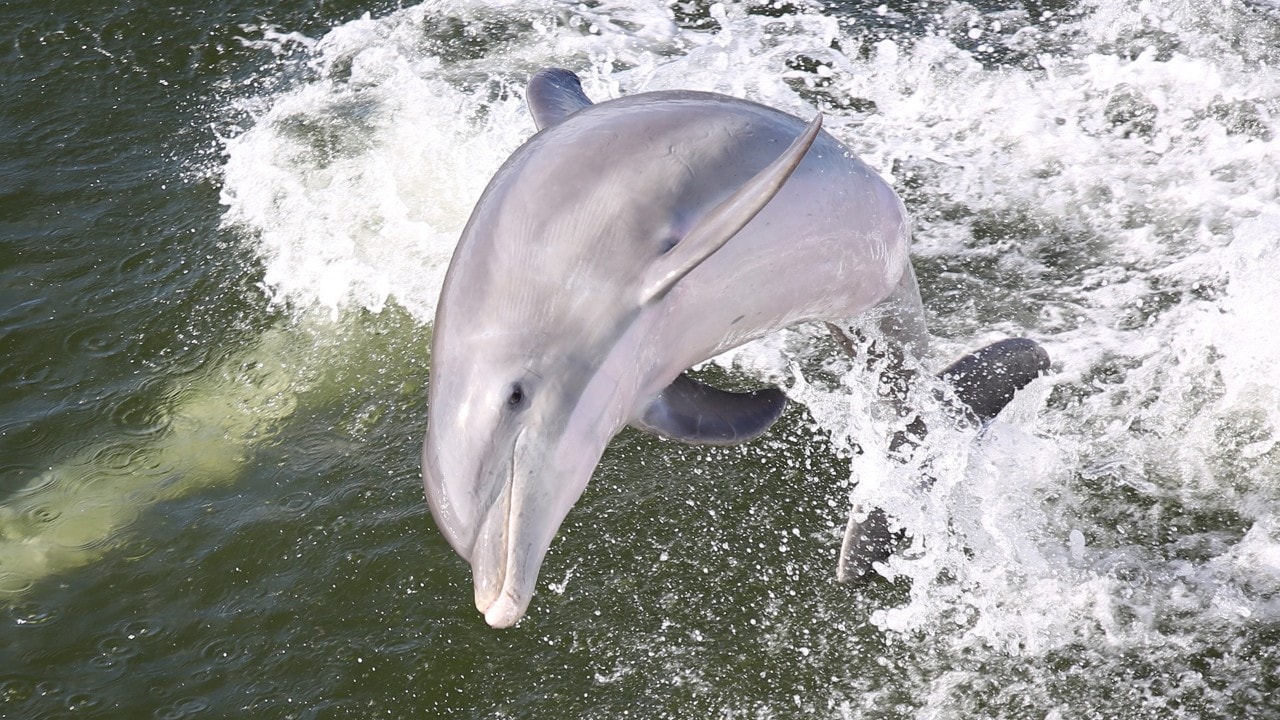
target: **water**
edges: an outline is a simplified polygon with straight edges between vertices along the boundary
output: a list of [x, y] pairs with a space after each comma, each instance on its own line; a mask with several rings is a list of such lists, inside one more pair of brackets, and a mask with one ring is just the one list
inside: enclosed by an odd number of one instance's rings
[[[0, 384], [0, 715], [7, 717], [436, 717], [1280, 718], [1280, 348], [1267, 335], [1280, 311], [1273, 279], [1280, 268], [1280, 9], [1273, 2], [1126, 2], [799, 4], [440, 2], [412, 5], [223, 0], [198, 6], [13, 1], [0, 8]], [[915, 258], [936, 342], [933, 364], [1007, 333], [1040, 338], [1055, 359], [1054, 373], [1025, 392], [982, 440], [940, 433], [925, 453], [936, 481], [927, 493], [878, 454], [863, 383], [820, 332], [804, 327], [731, 354], [705, 371], [733, 382], [782, 381], [797, 402], [766, 440], [739, 449], [685, 448], [627, 431], [616, 440], [549, 554], [529, 617], [512, 632], [490, 631], [471, 605], [469, 574], [430, 523], [418, 475], [431, 317], [443, 268], [473, 201], [499, 162], [533, 130], [519, 95], [529, 71], [551, 64], [575, 68], [592, 98], [680, 86], [751, 97], [806, 116], [821, 107], [829, 127], [897, 186], [917, 222]], [[850, 500], [887, 507], [913, 532], [914, 542], [869, 588], [837, 587], [831, 576]]]

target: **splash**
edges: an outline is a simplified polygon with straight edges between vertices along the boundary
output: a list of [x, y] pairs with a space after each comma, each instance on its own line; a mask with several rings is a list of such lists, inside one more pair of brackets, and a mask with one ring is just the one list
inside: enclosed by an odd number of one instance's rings
[[[961, 2], [851, 14], [837, 7], [745, 4], [664, 4], [639, 1], [582, 5], [430, 3], [339, 27], [310, 44], [299, 71], [307, 80], [266, 99], [251, 129], [228, 142], [225, 195], [228, 222], [248, 231], [259, 249], [274, 297], [286, 306], [380, 309], [394, 302], [429, 323], [444, 268], [474, 199], [504, 157], [533, 131], [519, 97], [525, 76], [543, 64], [571, 67], [596, 99], [674, 86], [727, 92], [807, 115], [816, 105], [829, 114], [826, 126], [898, 187], [917, 221], [915, 257], [939, 345], [933, 363], [1004, 334], [1037, 336], [1056, 360], [1055, 374], [1026, 392], [980, 442], [939, 432], [919, 460], [936, 480], [927, 491], [912, 479], [924, 466], [898, 467], [871, 452], [855, 456], [853, 503], [885, 507], [912, 534], [913, 546], [882, 569], [911, 587], [906, 600], [871, 616], [876, 628], [911, 645], [912, 703], [930, 717], [1000, 716], [1030, 706], [1046, 717], [1063, 716], [1080, 700], [1070, 683], [1127, 682], [1144, 689], [1133, 706], [1193, 716], [1197, 708], [1236, 708], [1217, 679], [1181, 693], [1134, 677], [1167, 665], [1189, 671], [1223, 634], [1237, 639], [1242, 664], [1277, 620], [1277, 414], [1276, 346], [1266, 337], [1275, 314], [1280, 148], [1277, 144], [1280, 26], [1265, 5], [1232, 3], [1090, 1], [1069, 8], [983, 10]], [[885, 429], [866, 416], [865, 381], [822, 358], [819, 336], [803, 329], [738, 350], [720, 363], [773, 379], [795, 377], [793, 393], [837, 448], [878, 447]], [[981, 688], [981, 677], [1016, 668], [1022, 681], [1012, 689]], [[1066, 657], [1086, 664], [1092, 676], [1056, 672]]]

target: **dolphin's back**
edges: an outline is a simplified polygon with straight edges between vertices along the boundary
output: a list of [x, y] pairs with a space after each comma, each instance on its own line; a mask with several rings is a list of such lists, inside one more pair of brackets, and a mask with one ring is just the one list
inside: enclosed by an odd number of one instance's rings
[[[513, 272], [547, 279], [538, 291], [590, 298], [637, 277], [637, 271], [659, 257], [708, 211], [773, 161], [806, 127], [802, 119], [751, 101], [696, 91], [661, 91], [633, 95], [588, 106], [545, 128], [513, 154], [491, 182], [459, 244], [459, 254], [480, 251], [496, 279]], [[908, 265], [909, 225], [900, 200], [880, 177], [830, 134], [822, 131], [785, 186], [751, 222], [674, 289], [675, 301], [700, 308], [697, 322], [672, 329], [671, 341], [704, 358], [797, 322], [851, 318], [889, 295]], [[565, 314], [603, 324], [593, 308], [572, 307]], [[492, 265], [494, 257], [507, 261], [511, 267]]]
[[[763, 335], [804, 321], [852, 319], [891, 294], [909, 267], [910, 224], [901, 201], [889, 185], [835, 137], [821, 131], [802, 162], [779, 192], [752, 221], [673, 290], [672, 302], [688, 308], [687, 320], [670, 329], [669, 343], [698, 356], [691, 364]], [[675, 209], [683, 222], [691, 222], [765, 167], [806, 127], [803, 119], [753, 102], [716, 94], [686, 91], [662, 91], [626, 97], [585, 108], [547, 132], [557, 138], [609, 137], [607, 144], [630, 151], [642, 146], [648, 167], [641, 171], [618, 154], [600, 152], [613, 166], [608, 173], [618, 177], [618, 191], [634, 195], [666, 194], [660, 206]]]

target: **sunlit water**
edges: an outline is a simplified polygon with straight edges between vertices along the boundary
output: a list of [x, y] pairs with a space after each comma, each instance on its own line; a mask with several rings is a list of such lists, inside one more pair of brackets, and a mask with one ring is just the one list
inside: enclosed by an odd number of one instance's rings
[[[405, 7], [288, 3], [260, 6], [230, 0], [208, 8], [4, 6], [0, 173], [0, 493], [0, 716], [507, 717], [1280, 718], [1280, 345], [1270, 338], [1280, 314], [1280, 8], [1269, 2], [1179, 2], [794, 4], [437, 2]], [[594, 99], [664, 88], [707, 89], [760, 100], [824, 124], [899, 188], [916, 222], [915, 259], [936, 340], [932, 366], [1005, 334], [1044, 342], [1055, 363], [982, 437], [940, 429], [908, 468], [885, 461], [864, 380], [817, 328], [801, 328], [739, 350], [705, 370], [729, 383], [781, 382], [797, 402], [766, 439], [738, 449], [685, 448], [629, 431], [617, 438], [550, 552], [529, 616], [513, 631], [490, 631], [472, 606], [468, 571], [435, 530], [422, 499], [418, 462], [434, 300], [453, 245], [488, 176], [533, 129], [521, 93], [529, 73], [546, 65], [572, 67]], [[850, 589], [832, 581], [842, 530], [852, 504], [886, 507], [913, 537], [870, 586]]]

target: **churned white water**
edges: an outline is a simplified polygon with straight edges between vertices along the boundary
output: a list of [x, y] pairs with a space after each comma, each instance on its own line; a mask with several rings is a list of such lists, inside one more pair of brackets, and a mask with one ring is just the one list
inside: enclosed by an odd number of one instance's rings
[[[1097, 0], [1051, 11], [932, 2], [863, 8], [616, 1], [595, 4], [523, 2], [426, 2], [377, 19], [359, 19], [312, 39], [246, 28], [246, 41], [276, 46], [297, 80], [249, 103], [250, 128], [227, 141], [224, 198], [227, 222], [247, 229], [261, 254], [272, 296], [288, 306], [379, 309], [393, 301], [427, 324], [454, 244], [487, 178], [534, 127], [520, 96], [529, 73], [548, 64], [574, 69], [593, 99], [681, 86], [752, 98], [806, 117], [822, 109], [827, 127], [900, 189], [916, 221], [915, 255], [936, 341], [934, 363], [1007, 334], [1040, 339], [1055, 360], [1052, 375], [1033, 384], [976, 444], [967, 433], [940, 431], [928, 445], [929, 489], [872, 451], [854, 458], [854, 501], [886, 508], [912, 533], [912, 545], [881, 570], [911, 583], [905, 601], [871, 615], [879, 632], [920, 644], [914, 697], [925, 717], [972, 717], [1029, 708], [1027, 717], [1072, 717], [1070, 684], [1084, 674], [1126, 687], [1117, 709], [1144, 707], [1160, 717], [1275, 716], [1280, 705], [1257, 688], [1278, 688], [1273, 640], [1280, 617], [1280, 322], [1280, 20], [1273, 3]], [[817, 372], [802, 329], [787, 342], [768, 340], [734, 355], [738, 368], [792, 376], [793, 393], [837, 447], [874, 447], [882, 430], [863, 418], [865, 388], [855, 374]], [[1013, 677], [980, 711], [964, 701], [981, 677]], [[1178, 668], [1176, 687], [1145, 680], [1170, 663]]]

